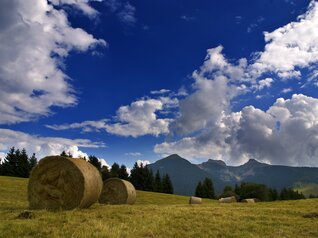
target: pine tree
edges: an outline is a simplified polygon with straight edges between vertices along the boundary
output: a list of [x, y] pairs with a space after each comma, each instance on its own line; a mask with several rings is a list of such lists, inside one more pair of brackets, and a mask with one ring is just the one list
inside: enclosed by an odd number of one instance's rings
[[111, 167], [110, 171], [111, 177], [117, 177], [118, 179], [119, 175], [119, 172], [120, 168], [119, 164], [115, 163], [113, 163], [113, 165]]
[[138, 166], [137, 162], [135, 162], [135, 163], [132, 170], [131, 169], [130, 180], [132, 184], [133, 184], [136, 189], [140, 190], [144, 190], [143, 181], [143, 173], [142, 175], [143, 166]]
[[143, 167], [144, 184], [144, 190], [147, 191], [152, 191], [154, 190], [153, 185], [154, 187], [154, 178], [152, 170], [149, 169], [148, 166], [144, 166], [146, 167]]
[[118, 177], [121, 179], [128, 180], [129, 175], [128, 174], [127, 169], [125, 165], [121, 165], [121, 166], [118, 172]]
[[154, 181], [154, 191], [157, 192], [162, 192], [162, 183], [159, 170], [157, 170]]
[[280, 197], [279, 195], [280, 200], [288, 200], [289, 199], [288, 194], [288, 192], [286, 188], [283, 188], [280, 193]]
[[31, 157], [29, 159], [29, 174], [30, 174], [32, 170], [37, 164], [37, 159], [35, 155], [35, 153], [33, 153]]
[[162, 183], [162, 192], [164, 193], [173, 194], [173, 187], [172, 183], [168, 174], [167, 174], [163, 176]]
[[16, 170], [18, 163], [16, 156], [16, 154], [15, 147], [11, 147], [5, 158], [3, 163], [2, 164], [1, 169], [2, 174], [0, 175], [11, 176], [15, 176]]
[[101, 171], [101, 163], [97, 157], [92, 155], [90, 155], [89, 158], [88, 162], [92, 164], [94, 166], [100, 171]]
[[238, 196], [235, 192], [233, 188], [230, 186], [228, 185], [224, 187], [223, 192], [220, 196], [221, 197], [229, 197], [236, 196], [234, 197], [238, 198]]
[[197, 187], [196, 185], [195, 196], [198, 197], [203, 197], [203, 189], [201, 181], [199, 181]]
[[29, 158], [25, 149], [23, 148], [21, 152], [18, 148], [16, 151], [14, 147], [11, 147], [5, 158], [3, 163], [1, 164], [1, 168], [0, 175], [22, 177], [26, 178], [29, 177], [31, 169], [35, 166], [37, 162], [34, 153], [31, 158]]
[[15, 176], [20, 177], [28, 178], [29, 177], [30, 169], [29, 159], [25, 149], [23, 148], [21, 152], [18, 149], [15, 154], [16, 154], [17, 162], [17, 166], [15, 170]]
[[236, 185], [235, 183], [235, 187], [234, 190], [235, 194], [239, 195], [240, 193], [240, 188], [237, 183]]
[[269, 192], [269, 201], [274, 201], [278, 200], [279, 196], [277, 190], [275, 189], [271, 189], [270, 187]]
[[202, 186], [203, 194], [202, 198], [207, 198], [214, 199], [215, 197], [215, 195], [213, 183], [211, 179], [207, 178], [205, 178], [205, 179]]
[[111, 176], [111, 175], [109, 170], [107, 166], [102, 166], [101, 170], [102, 180], [104, 181], [112, 177]]

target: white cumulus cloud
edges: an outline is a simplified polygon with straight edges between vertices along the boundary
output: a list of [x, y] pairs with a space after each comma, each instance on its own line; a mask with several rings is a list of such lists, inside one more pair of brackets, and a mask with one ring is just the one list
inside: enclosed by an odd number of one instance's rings
[[301, 76], [301, 72], [299, 70], [318, 62], [318, 4], [316, 1], [312, 1], [307, 11], [304, 15], [300, 16], [298, 21], [290, 23], [271, 32], [265, 32], [265, 39], [266, 43], [264, 51], [259, 53], [259, 55], [253, 66], [254, 70], [259, 74], [267, 72], [274, 72], [280, 77], [285, 79], [294, 77], [296, 78]]
[[107, 146], [102, 142], [94, 142], [90, 140], [86, 139], [69, 139], [58, 137], [43, 137], [41, 136], [28, 134], [23, 132], [6, 129], [0, 129], [0, 152], [5, 153], [13, 146], [20, 149], [25, 148], [29, 154], [36, 152], [37, 158], [42, 158], [49, 155], [59, 155], [63, 151], [69, 152], [75, 157], [81, 156], [82, 157], [88, 157], [87, 154], [79, 150], [79, 148], [101, 148]]
[[148, 165], [149, 163], [150, 165], [150, 161], [148, 160], [137, 160], [136, 162], [139, 167]]
[[[78, 28], [73, 28], [67, 18], [66, 12], [61, 9], [57, 9], [51, 3], [46, 0], [4, 0], [1, 2], [0, 15], [0, 40], [1, 38], [0, 51], [0, 124], [6, 124], [15, 123], [32, 120], [40, 116], [47, 116], [51, 114], [50, 108], [53, 106], [65, 107], [74, 105], [78, 103], [68, 77], [62, 70], [63, 59], [67, 56], [71, 50], [82, 51], [86, 51], [98, 45], [106, 46], [106, 41], [97, 39], [82, 29]], [[56, 4], [69, 2], [76, 6], [81, 3], [85, 6], [89, 6], [87, 1], [52, 1]]]
[[192, 159], [213, 158], [221, 159], [231, 164], [239, 164], [251, 158], [269, 162], [273, 164], [283, 164], [299, 166], [318, 166], [318, 138], [317, 134], [318, 130], [318, 99], [299, 94], [294, 94], [291, 99], [286, 99], [280, 98], [266, 111], [261, 110], [251, 106], [244, 107], [240, 112], [223, 115], [219, 122], [210, 127], [205, 131], [196, 136], [186, 137], [174, 142], [165, 142], [155, 146], [155, 152], [162, 154], [178, 153], [186, 158]]
[[169, 134], [169, 125], [173, 119], [167, 118], [159, 118], [157, 113], [164, 113], [172, 108], [174, 108], [178, 105], [178, 101], [176, 98], [162, 97], [155, 99], [149, 98], [137, 100], [128, 105], [122, 106], [117, 110], [117, 114], [112, 121], [107, 119], [103, 119], [96, 121], [87, 121], [76, 123], [57, 125], [46, 125], [46, 127], [56, 130], [80, 129], [84, 132], [97, 131], [103, 130], [111, 134], [127, 137], [129, 136], [134, 137], [138, 137], [148, 135], [158, 136], [162, 134]]

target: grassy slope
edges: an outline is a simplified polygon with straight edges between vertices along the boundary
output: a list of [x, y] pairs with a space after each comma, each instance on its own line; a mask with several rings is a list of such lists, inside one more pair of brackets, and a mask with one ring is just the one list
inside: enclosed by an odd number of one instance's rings
[[318, 196], [318, 184], [314, 183], [299, 183], [294, 186], [294, 189], [300, 191], [298, 192], [302, 192], [307, 198], [310, 194], [317, 196]]
[[35, 218], [25, 220], [15, 218], [27, 208], [26, 191], [27, 179], [0, 177], [0, 237], [123, 237], [318, 237], [318, 219], [301, 217], [304, 213], [318, 212], [318, 199], [284, 202], [249, 204], [220, 204], [215, 201], [205, 200], [202, 205], [187, 205], [188, 197], [142, 192], [137, 193], [137, 204], [116, 206], [94, 204], [90, 209], [55, 212], [41, 211], [33, 211]]

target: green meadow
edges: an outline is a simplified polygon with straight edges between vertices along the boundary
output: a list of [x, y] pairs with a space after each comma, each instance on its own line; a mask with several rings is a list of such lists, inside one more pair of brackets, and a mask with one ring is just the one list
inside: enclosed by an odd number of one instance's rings
[[[303, 215], [314, 212], [318, 213], [318, 199], [312, 199], [293, 201], [283, 201], [248, 204], [239, 203], [233, 204], [221, 204], [213, 200], [203, 200], [203, 205], [188, 205], [189, 197], [137, 191], [137, 201], [135, 205], [105, 205], [95, 204], [87, 209], [54, 212], [43, 210], [28, 210], [27, 193], [27, 179], [8, 177], [0, 177], [0, 237], [6, 238], [15, 237], [276, 237], [318, 237], [318, 218], [304, 218]], [[31, 212], [32, 217], [28, 219], [17, 217], [24, 211]]]

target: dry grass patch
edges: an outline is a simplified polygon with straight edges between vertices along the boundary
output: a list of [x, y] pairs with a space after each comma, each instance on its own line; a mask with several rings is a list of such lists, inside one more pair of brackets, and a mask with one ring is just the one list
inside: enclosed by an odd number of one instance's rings
[[304, 214], [318, 212], [318, 199], [247, 204], [238, 203], [222, 204], [217, 201], [203, 199], [202, 205], [192, 206], [188, 204], [189, 197], [137, 191], [137, 200], [135, 205], [107, 205], [95, 204], [87, 209], [77, 209], [68, 211], [52, 212], [44, 210], [34, 210], [34, 219], [16, 219], [17, 216], [27, 208], [26, 189], [27, 180], [4, 177], [0, 177], [0, 231], [1, 237], [120, 237], [276, 237], [318, 237], [318, 219], [309, 219], [303, 218]]

